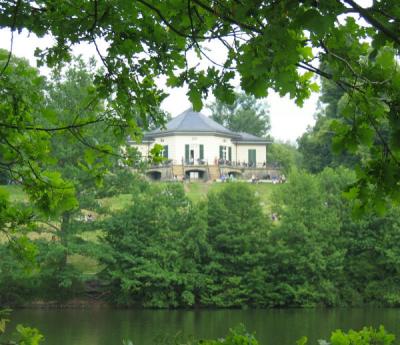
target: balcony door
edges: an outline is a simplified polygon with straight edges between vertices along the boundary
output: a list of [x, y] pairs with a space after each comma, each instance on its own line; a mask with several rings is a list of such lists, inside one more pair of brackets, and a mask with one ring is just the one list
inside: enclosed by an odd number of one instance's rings
[[185, 163], [193, 165], [202, 164], [204, 159], [204, 145], [202, 144], [186, 144], [185, 147]]

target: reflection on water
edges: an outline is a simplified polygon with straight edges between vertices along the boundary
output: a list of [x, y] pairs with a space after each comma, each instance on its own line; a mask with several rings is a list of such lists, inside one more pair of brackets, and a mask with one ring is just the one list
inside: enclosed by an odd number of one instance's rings
[[400, 339], [400, 309], [342, 309], [292, 309], [270, 310], [198, 310], [194, 311], [170, 310], [112, 310], [108, 309], [80, 310], [18, 310], [13, 313], [11, 327], [17, 323], [21, 323], [39, 328], [46, 338], [45, 345], [121, 345], [123, 339], [131, 339], [135, 345], [147, 345], [154, 344], [154, 339], [163, 334], [173, 335], [180, 332], [188, 336], [193, 335], [199, 338], [215, 338], [225, 335], [228, 329], [237, 325], [243, 323], [249, 331], [255, 332], [260, 344], [273, 345], [295, 345], [295, 341], [305, 334], [310, 339], [309, 344], [316, 344], [316, 339], [327, 339], [331, 331], [340, 328], [347, 330], [351, 328], [358, 329], [365, 325], [378, 326], [382, 324]]

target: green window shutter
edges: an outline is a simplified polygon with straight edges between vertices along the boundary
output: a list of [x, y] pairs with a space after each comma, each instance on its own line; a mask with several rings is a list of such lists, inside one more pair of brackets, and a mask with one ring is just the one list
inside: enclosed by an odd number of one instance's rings
[[168, 158], [168, 145], [165, 145], [164, 148], [163, 152], [163, 156], [164, 158]]
[[249, 149], [248, 152], [248, 164], [251, 165], [256, 165], [256, 150], [254, 149]]
[[202, 144], [201, 143], [199, 148], [200, 150], [199, 155], [200, 153], [200, 159], [204, 159], [204, 145]]
[[231, 163], [232, 159], [232, 149], [230, 146], [228, 149], [228, 159]]
[[222, 159], [223, 159], [223, 146], [220, 146], [219, 149], [219, 158]]
[[188, 163], [189, 161], [189, 144], [185, 144], [185, 162]]

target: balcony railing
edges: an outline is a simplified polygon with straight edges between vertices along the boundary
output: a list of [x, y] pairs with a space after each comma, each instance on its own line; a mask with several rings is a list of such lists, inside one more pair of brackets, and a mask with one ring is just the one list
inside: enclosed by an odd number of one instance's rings
[[192, 159], [186, 160], [182, 159], [181, 164], [187, 166], [203, 166], [208, 165], [208, 161], [207, 161], [203, 159]]
[[[279, 166], [275, 164], [268, 164], [264, 162], [262, 163], [250, 163], [244, 162], [230, 161], [222, 159], [214, 161], [212, 165], [217, 165], [221, 167], [225, 167], [244, 168], [252, 169], [256, 168], [261, 169], [261, 168], [268, 169], [279, 169]], [[164, 161], [156, 164], [149, 163], [149, 168], [163, 168], [172, 167], [172, 165], [195, 166], [209, 166], [209, 161], [202, 159], [192, 159], [186, 160], [182, 159], [181, 161], [168, 159]]]
[[265, 162], [261, 163], [251, 163], [243, 162], [231, 161], [220, 159], [218, 161], [218, 165], [223, 167], [227, 167], [246, 168], [267, 168], [268, 166]]

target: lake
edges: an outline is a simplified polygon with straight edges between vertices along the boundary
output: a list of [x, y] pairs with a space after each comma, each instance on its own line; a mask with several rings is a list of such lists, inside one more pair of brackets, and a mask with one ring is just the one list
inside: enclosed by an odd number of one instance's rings
[[309, 344], [317, 344], [317, 339], [328, 339], [331, 331], [340, 328], [347, 330], [351, 328], [358, 329], [365, 325], [378, 326], [382, 324], [400, 339], [400, 309], [375, 308], [343, 309], [335, 309], [319, 309], [229, 310], [126, 310], [104, 309], [80, 310], [71, 309], [67, 310], [17, 310], [13, 312], [11, 327], [17, 323], [21, 323], [39, 328], [46, 338], [44, 344], [51, 345], [121, 345], [123, 339], [131, 339], [134, 345], [147, 345], [156, 344], [156, 338], [163, 334], [174, 335], [181, 331], [185, 335], [193, 335], [199, 338], [215, 338], [224, 336], [230, 327], [243, 323], [249, 331], [255, 332], [260, 344], [273, 345], [295, 345], [295, 341], [305, 334], [309, 339]]

